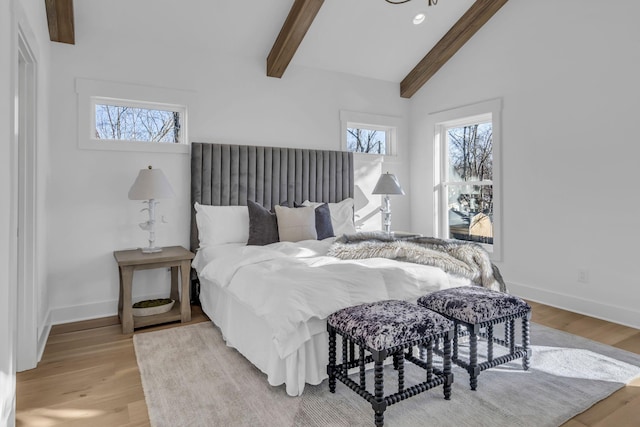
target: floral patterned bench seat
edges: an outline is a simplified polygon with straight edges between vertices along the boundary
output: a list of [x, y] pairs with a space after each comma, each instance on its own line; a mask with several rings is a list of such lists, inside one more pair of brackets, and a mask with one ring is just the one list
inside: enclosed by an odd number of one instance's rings
[[[383, 426], [383, 415], [387, 406], [428, 390], [437, 386], [443, 385], [445, 399], [450, 399], [453, 376], [451, 372], [451, 340], [453, 336], [453, 322], [432, 311], [404, 301], [389, 300], [355, 306], [346, 308], [330, 315], [326, 321], [329, 334], [329, 363], [327, 367], [330, 392], [335, 393], [336, 380], [340, 381], [370, 402], [375, 413], [375, 426]], [[398, 370], [398, 392], [383, 396], [384, 360], [389, 356], [393, 356], [394, 367]], [[426, 381], [406, 388], [404, 381], [404, 363], [405, 359], [426, 370], [427, 374]], [[374, 362], [374, 394], [367, 390], [365, 378], [365, 364]], [[442, 351], [442, 370], [433, 366], [434, 344], [441, 339], [444, 343]], [[336, 364], [336, 337], [339, 333], [342, 339], [342, 363]], [[348, 377], [348, 369], [359, 367], [359, 383]], [[415, 357], [412, 350], [417, 346], [420, 350], [420, 357]], [[356, 345], [359, 349], [356, 357]]]
[[[477, 389], [477, 377], [481, 371], [521, 358], [523, 369], [528, 370], [531, 353], [529, 346], [529, 321], [531, 314], [531, 307], [524, 300], [512, 295], [476, 286], [465, 286], [433, 292], [418, 299], [418, 305], [434, 311], [446, 317], [454, 322], [456, 332], [459, 332], [460, 325], [468, 330], [461, 334], [469, 334], [469, 361], [462, 360], [459, 356], [459, 333], [454, 334], [452, 361], [467, 370], [470, 376], [470, 384], [472, 391]], [[477, 352], [478, 336], [487, 340], [487, 360], [479, 363]], [[521, 345], [516, 345], [515, 338], [515, 319], [521, 319], [522, 323]], [[508, 354], [493, 358], [493, 343], [504, 346], [509, 350]], [[505, 336], [504, 340], [494, 337], [494, 325], [504, 324]]]

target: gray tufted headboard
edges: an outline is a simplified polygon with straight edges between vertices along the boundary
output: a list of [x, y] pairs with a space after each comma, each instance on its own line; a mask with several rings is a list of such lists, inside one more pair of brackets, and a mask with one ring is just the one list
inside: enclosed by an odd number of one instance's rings
[[348, 152], [319, 150], [202, 143], [192, 143], [191, 150], [191, 231], [190, 244], [192, 252], [198, 249], [198, 238], [194, 207], [195, 202], [205, 205], [246, 205], [249, 199], [269, 208], [286, 201], [291, 207], [294, 201], [301, 204], [306, 199], [318, 202], [338, 202], [354, 195], [353, 153]]

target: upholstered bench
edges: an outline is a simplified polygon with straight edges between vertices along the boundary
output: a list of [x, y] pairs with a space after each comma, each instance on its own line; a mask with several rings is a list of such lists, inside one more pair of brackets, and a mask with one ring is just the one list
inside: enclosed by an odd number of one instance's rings
[[[453, 336], [453, 323], [437, 313], [404, 301], [389, 300], [345, 308], [329, 316], [327, 322], [329, 337], [329, 363], [327, 367], [330, 392], [334, 393], [336, 388], [336, 378], [370, 402], [375, 413], [375, 426], [382, 426], [384, 421], [384, 412], [388, 406], [443, 384], [445, 399], [450, 399], [453, 376], [451, 372], [451, 340]], [[393, 356], [393, 363], [398, 372], [398, 391], [384, 397], [383, 363], [388, 356]], [[406, 388], [404, 382], [404, 360], [408, 360], [426, 371], [426, 381]], [[441, 339], [444, 341], [442, 352], [442, 369], [438, 369], [433, 366], [433, 354], [434, 343]], [[365, 364], [374, 362], [374, 394], [367, 391], [365, 377]], [[342, 339], [342, 363], [336, 365], [336, 337], [338, 333]], [[349, 378], [347, 369], [359, 367], [359, 384]], [[420, 349], [420, 359], [413, 355], [413, 349], [417, 345]], [[357, 344], [359, 353], [356, 361], [355, 348]], [[370, 352], [365, 358], [365, 351]]]
[[[531, 314], [531, 307], [523, 300], [512, 295], [476, 286], [466, 286], [437, 291], [417, 299], [419, 305], [441, 314], [454, 322], [456, 332], [453, 338], [452, 361], [462, 368], [466, 369], [470, 376], [470, 388], [475, 391], [477, 387], [477, 379], [481, 371], [521, 358], [524, 371], [528, 369], [531, 352], [529, 345], [529, 321]], [[469, 334], [469, 361], [462, 360], [458, 355], [459, 336]], [[487, 360], [479, 363], [477, 350], [478, 336], [487, 340]], [[522, 332], [521, 345], [515, 345], [515, 319], [522, 319]], [[493, 351], [494, 342], [508, 348], [508, 353], [494, 358]], [[504, 340], [494, 336], [494, 325], [504, 324], [505, 336]], [[467, 331], [461, 331], [460, 326], [466, 327]], [[435, 352], [439, 351], [436, 345]]]

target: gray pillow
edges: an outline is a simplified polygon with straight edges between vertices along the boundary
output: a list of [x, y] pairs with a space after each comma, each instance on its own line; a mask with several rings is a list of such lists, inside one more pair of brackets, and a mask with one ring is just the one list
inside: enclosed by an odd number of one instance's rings
[[265, 245], [277, 242], [279, 241], [279, 235], [276, 215], [263, 207], [259, 204], [249, 200], [247, 200], [248, 211], [249, 215], [249, 235], [247, 245]]
[[315, 223], [318, 241], [327, 238], [335, 236], [332, 224], [330, 211], [328, 203], [325, 203], [315, 208]]
[[[317, 237], [318, 240], [322, 240], [331, 237], [335, 237], [331, 217], [331, 212], [328, 203], [323, 203], [315, 206], [315, 222]], [[306, 206], [294, 202], [294, 207], [299, 208]]]

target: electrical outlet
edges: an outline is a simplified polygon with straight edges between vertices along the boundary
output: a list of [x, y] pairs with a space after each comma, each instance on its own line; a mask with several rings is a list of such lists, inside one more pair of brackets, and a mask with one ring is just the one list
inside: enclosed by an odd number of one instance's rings
[[583, 269], [579, 269], [578, 272], [578, 276], [577, 281], [580, 283], [586, 284], [589, 283], [589, 275], [587, 270]]

